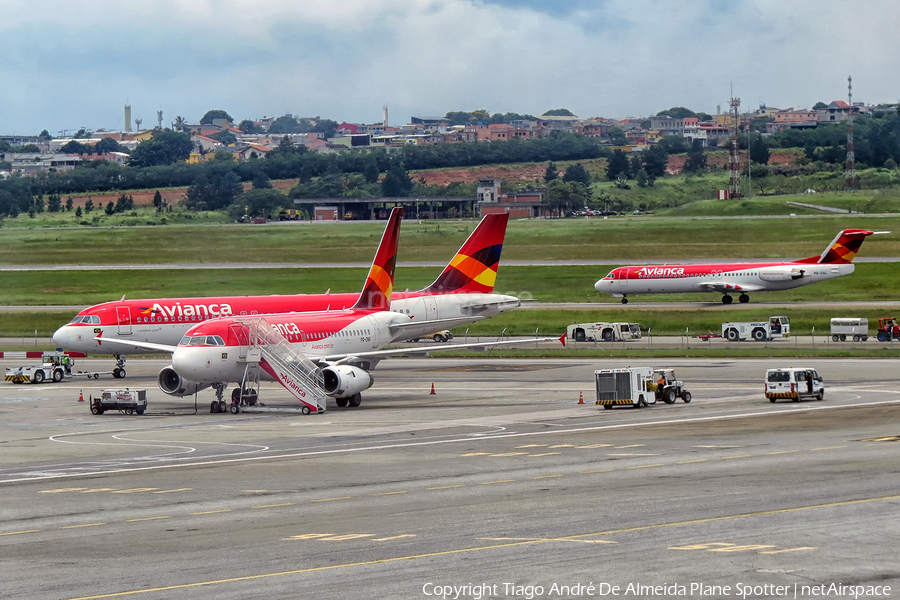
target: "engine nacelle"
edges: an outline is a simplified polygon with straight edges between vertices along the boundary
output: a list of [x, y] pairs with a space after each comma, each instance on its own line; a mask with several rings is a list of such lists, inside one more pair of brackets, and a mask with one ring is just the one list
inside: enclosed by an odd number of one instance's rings
[[782, 266], [780, 267], [766, 267], [761, 269], [759, 275], [760, 279], [764, 281], [779, 282], [796, 280], [802, 278], [805, 274], [805, 270], [801, 268], [789, 266]]
[[370, 373], [358, 367], [343, 365], [329, 366], [322, 371], [324, 379], [324, 387], [326, 394], [332, 397], [339, 398], [351, 396], [361, 392], [371, 387], [374, 383], [374, 379]]
[[171, 396], [182, 397], [192, 395], [197, 392], [211, 386], [211, 383], [201, 383], [188, 380], [181, 377], [173, 367], [170, 365], [161, 370], [158, 375], [158, 387], [165, 393]]

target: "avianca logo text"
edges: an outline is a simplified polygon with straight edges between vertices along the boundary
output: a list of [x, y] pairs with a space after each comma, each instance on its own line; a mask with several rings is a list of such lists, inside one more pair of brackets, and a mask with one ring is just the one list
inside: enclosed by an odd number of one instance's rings
[[226, 303], [216, 304], [215, 303], [206, 305], [202, 304], [191, 305], [187, 304], [183, 305], [178, 301], [175, 305], [165, 306], [155, 303], [151, 310], [152, 314], [164, 315], [170, 317], [188, 317], [199, 316], [208, 317], [228, 316], [233, 315], [232, 306]]
[[286, 337], [292, 335], [299, 335], [301, 332], [297, 325], [293, 323], [287, 323], [283, 324], [272, 324], [282, 335]]
[[637, 271], [639, 278], [658, 277], [670, 277], [683, 275], [685, 271], [683, 267], [674, 268], [674, 267], [643, 267]]
[[300, 397], [306, 397], [306, 392], [288, 376], [285, 374], [281, 374], [281, 378], [284, 385], [295, 391]]

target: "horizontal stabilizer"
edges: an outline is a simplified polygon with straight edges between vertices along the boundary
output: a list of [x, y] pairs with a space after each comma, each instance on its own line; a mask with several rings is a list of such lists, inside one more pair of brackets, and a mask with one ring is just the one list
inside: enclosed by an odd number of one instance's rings
[[375, 358], [380, 359], [392, 356], [414, 354], [420, 354], [456, 350], [471, 350], [475, 351], [484, 350], [499, 346], [518, 344], [549, 342], [560, 343], [558, 338], [548, 337], [550, 338], [532, 338], [509, 340], [503, 340], [458, 344], [437, 344], [408, 348], [400, 348], [358, 353], [350, 355], [346, 354], [330, 355], [316, 358], [320, 363], [335, 364], [342, 364], [351, 363], [358, 359], [368, 359]]

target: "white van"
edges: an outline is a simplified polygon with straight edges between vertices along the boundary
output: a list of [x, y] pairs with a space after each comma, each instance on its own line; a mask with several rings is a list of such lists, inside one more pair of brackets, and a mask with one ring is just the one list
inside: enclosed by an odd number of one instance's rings
[[831, 333], [833, 342], [846, 341], [848, 336], [851, 336], [854, 342], [866, 341], [868, 338], [868, 322], [867, 318], [832, 318], [830, 321]]
[[815, 399], [821, 401], [824, 397], [824, 381], [814, 368], [786, 368], [770, 369], [766, 372], [765, 395], [772, 403], [781, 398], [790, 399], [796, 402], [805, 399]]

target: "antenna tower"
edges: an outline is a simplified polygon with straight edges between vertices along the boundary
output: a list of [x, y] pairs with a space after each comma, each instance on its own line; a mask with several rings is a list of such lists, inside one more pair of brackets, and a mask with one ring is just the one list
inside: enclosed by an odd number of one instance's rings
[[740, 184], [740, 159], [738, 143], [738, 131], [740, 120], [738, 109], [740, 105], [740, 98], [732, 97], [730, 102], [732, 121], [732, 130], [731, 145], [729, 153], [729, 167], [730, 175], [728, 192], [731, 199], [736, 199], [741, 197]]
[[845, 178], [845, 190], [850, 191], [857, 190], [859, 186], [855, 171], [855, 160], [853, 130], [853, 115], [852, 92], [852, 76], [848, 76], [848, 101], [849, 109], [847, 121], [847, 148]]
[[163, 112], [162, 110], [158, 110], [157, 112], [158, 128], [162, 129], [163, 116]]

